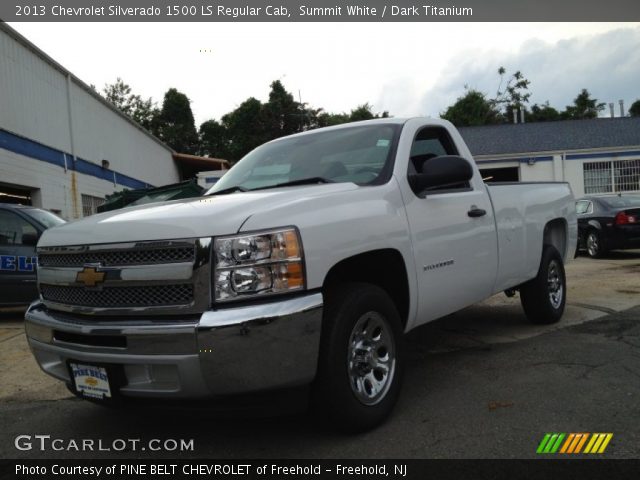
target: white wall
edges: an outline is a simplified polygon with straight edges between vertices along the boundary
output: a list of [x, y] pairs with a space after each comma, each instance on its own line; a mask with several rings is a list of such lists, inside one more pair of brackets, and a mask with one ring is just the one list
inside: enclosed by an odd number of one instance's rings
[[[63, 168], [2, 149], [0, 149], [0, 182], [39, 190], [32, 191], [32, 204], [37, 207], [61, 212], [61, 216], [68, 220], [82, 217], [82, 208], [81, 195], [84, 194], [103, 198], [114, 191], [113, 183], [87, 175], [69, 170], [65, 172]], [[118, 186], [117, 190], [122, 190], [122, 186]], [[12, 182], [7, 182], [8, 178]]]
[[100, 101], [80, 87], [72, 83], [71, 94], [72, 116], [76, 156], [93, 162], [99, 165], [103, 159], [108, 160], [112, 169], [156, 186], [179, 182], [179, 173], [169, 150], [125, 120], [117, 113], [103, 105]]
[[583, 165], [585, 162], [581, 160], [565, 160], [564, 165], [565, 177], [570, 184], [574, 195], [577, 198], [584, 196], [585, 193], [584, 188], [584, 180]]
[[66, 81], [64, 75], [39, 58], [0, 29], [0, 127], [57, 149], [69, 152], [71, 148], [68, 124], [68, 112], [66, 96]]
[[[0, 129], [10, 132], [100, 166], [103, 159], [108, 160], [110, 169], [145, 183], [158, 186], [179, 181], [179, 173], [170, 149], [149, 135], [91, 93], [62, 68], [53, 65], [10, 30], [8, 26], [2, 25], [0, 29]], [[43, 206], [63, 210], [70, 217], [76, 216], [70, 205], [60, 208], [65, 201], [69, 203], [73, 197], [63, 193], [65, 188], [71, 188], [71, 171], [65, 174], [63, 168], [15, 154], [0, 147], [0, 183], [23, 185], [41, 189]], [[76, 173], [77, 198], [82, 193], [103, 197], [107, 194], [125, 187], [98, 178]]]
[[524, 182], [547, 181], [555, 181], [554, 176], [553, 162], [549, 161], [538, 161], [531, 165], [527, 163], [521, 163], [520, 172], [520, 180]]

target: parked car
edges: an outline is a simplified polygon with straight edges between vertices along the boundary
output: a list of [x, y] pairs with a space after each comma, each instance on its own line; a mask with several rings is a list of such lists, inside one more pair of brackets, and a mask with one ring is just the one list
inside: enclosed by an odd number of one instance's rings
[[46, 229], [66, 223], [63, 219], [52, 213], [41, 209], [26, 206], [0, 203], [0, 308], [15, 307], [29, 304], [38, 297], [36, 282], [36, 244], [41, 235]]
[[33, 354], [44, 371], [66, 383], [77, 396], [99, 402], [127, 404], [129, 400], [208, 398], [311, 385], [312, 405], [339, 428], [354, 431], [375, 427], [388, 416], [398, 396], [406, 360], [402, 338], [407, 331], [503, 291], [519, 290], [525, 314], [533, 323], [557, 323], [563, 314], [567, 290], [563, 264], [574, 256], [577, 239], [575, 200], [567, 182], [486, 184], [458, 130], [447, 121], [424, 118], [404, 119], [385, 118], [314, 130], [275, 140], [250, 151], [201, 198], [145, 205], [99, 214], [46, 232], [38, 244], [40, 301], [32, 303], [26, 315], [26, 331]]
[[576, 211], [578, 220], [579, 248], [585, 250], [590, 257], [597, 258], [605, 254], [610, 250], [640, 248], [640, 195], [622, 195], [610, 196], [587, 196], [576, 201]]

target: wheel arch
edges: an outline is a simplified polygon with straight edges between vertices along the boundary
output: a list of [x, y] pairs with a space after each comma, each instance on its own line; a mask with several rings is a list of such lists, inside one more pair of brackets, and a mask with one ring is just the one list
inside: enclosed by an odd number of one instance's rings
[[378, 249], [357, 254], [341, 260], [330, 268], [323, 282], [322, 290], [325, 295], [330, 291], [331, 287], [340, 283], [353, 282], [362, 282], [376, 285], [385, 290], [395, 304], [401, 319], [403, 328], [406, 328], [409, 316], [410, 300], [409, 280], [406, 265], [402, 255], [397, 249]]
[[589, 220], [587, 223], [587, 231], [591, 228], [592, 228], [602, 232], [603, 228], [600, 222], [596, 220]]
[[568, 246], [568, 225], [566, 219], [562, 218], [557, 218], [546, 222], [543, 233], [543, 245], [550, 245], [556, 248], [561, 255], [564, 261], [566, 262], [569, 255]]

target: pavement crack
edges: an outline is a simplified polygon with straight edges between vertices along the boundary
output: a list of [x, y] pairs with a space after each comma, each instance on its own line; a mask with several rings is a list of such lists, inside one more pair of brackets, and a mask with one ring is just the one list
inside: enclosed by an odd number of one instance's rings
[[9, 337], [5, 338], [1, 340], [0, 339], [0, 343], [3, 343], [7, 341], [17, 337], [24, 334], [24, 332], [20, 331], [22, 332], [16, 333], [16, 334]]
[[568, 302], [569, 305], [587, 309], [598, 311], [605, 313], [612, 314], [618, 314], [619, 312], [615, 310], [610, 308], [597, 305], [593, 305], [579, 302]]
[[583, 367], [587, 370], [576, 376], [577, 379], [586, 379], [590, 373], [596, 369], [607, 365], [607, 362], [598, 364], [590, 364], [578, 362], [554, 362], [538, 362], [530, 364], [532, 366], [551, 365], [572, 367], [576, 366]]

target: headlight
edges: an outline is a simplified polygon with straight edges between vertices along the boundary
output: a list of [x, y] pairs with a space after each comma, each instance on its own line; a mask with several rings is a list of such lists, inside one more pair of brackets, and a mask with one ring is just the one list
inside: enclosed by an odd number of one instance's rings
[[216, 261], [214, 279], [215, 301], [224, 301], [254, 297], [260, 295], [290, 292], [304, 288], [303, 258], [301, 244], [298, 233], [295, 229], [289, 228], [252, 234], [215, 238], [214, 249]]

